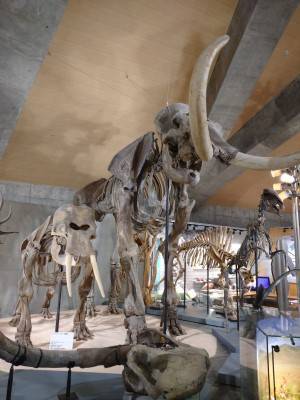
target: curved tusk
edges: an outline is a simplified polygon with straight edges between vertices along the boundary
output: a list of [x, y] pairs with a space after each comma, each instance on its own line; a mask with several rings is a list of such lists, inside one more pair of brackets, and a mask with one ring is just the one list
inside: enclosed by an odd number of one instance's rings
[[95, 279], [99, 288], [100, 292], [102, 297], [105, 298], [105, 294], [101, 279], [98, 266], [97, 264], [96, 257], [95, 255], [91, 255], [90, 258], [91, 263]]
[[195, 65], [190, 84], [189, 104], [190, 108], [190, 127], [192, 140], [196, 151], [201, 160], [207, 161], [213, 157], [213, 150], [208, 127], [207, 106], [207, 88], [211, 71], [214, 65], [214, 62], [223, 47], [229, 42], [229, 35], [224, 35], [217, 39], [202, 52]]
[[282, 169], [295, 166], [295, 165], [300, 164], [300, 152], [285, 156], [279, 157], [268, 157], [256, 156], [239, 152], [237, 152], [234, 158], [230, 160], [230, 164], [241, 167], [257, 170], [273, 170]]
[[72, 296], [72, 287], [71, 276], [72, 262], [72, 258], [71, 254], [67, 253], [66, 256], [65, 264], [66, 268], [66, 280], [68, 293], [71, 298]]

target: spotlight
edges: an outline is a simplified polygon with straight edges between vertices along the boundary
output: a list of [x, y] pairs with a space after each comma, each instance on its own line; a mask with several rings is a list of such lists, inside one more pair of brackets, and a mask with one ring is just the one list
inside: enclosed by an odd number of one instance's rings
[[[286, 172], [285, 172], [280, 176], [280, 180], [281, 182], [291, 184], [295, 182], [295, 180], [294, 176], [293, 176]], [[273, 186], [274, 188], [274, 185]]]
[[281, 170], [271, 170], [271, 174], [273, 178], [278, 177], [281, 175]]

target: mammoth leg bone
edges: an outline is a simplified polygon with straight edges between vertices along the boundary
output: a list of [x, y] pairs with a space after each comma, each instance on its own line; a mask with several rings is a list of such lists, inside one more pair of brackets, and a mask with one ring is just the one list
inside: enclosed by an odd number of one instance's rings
[[42, 310], [41, 312], [42, 316], [46, 319], [48, 319], [52, 318], [53, 314], [51, 313], [49, 309], [50, 307], [51, 301], [55, 293], [55, 287], [53, 286], [48, 288], [47, 289], [44, 301], [42, 306]]
[[15, 336], [16, 342], [21, 345], [28, 346], [32, 346], [30, 336], [32, 327], [31, 322], [31, 318], [30, 313], [29, 304], [33, 296], [32, 277], [32, 273], [37, 254], [38, 254], [38, 249], [30, 244], [29, 244], [22, 255], [23, 267], [23, 276], [19, 283], [19, 296], [20, 318], [17, 328], [17, 331]]
[[126, 275], [126, 295], [124, 303], [125, 322], [125, 326], [127, 329], [127, 342], [136, 344], [137, 340], [137, 335], [146, 327], [145, 316], [145, 307], [140, 283], [138, 275], [138, 247], [134, 240], [131, 217], [133, 208], [131, 193], [122, 189], [119, 198], [120, 205], [117, 217], [117, 236], [118, 250], [122, 267], [125, 271]]
[[85, 269], [85, 275], [82, 281], [79, 286], [78, 293], [79, 291], [79, 305], [77, 309], [75, 314], [73, 323], [74, 339], [78, 341], [81, 340], [87, 340], [93, 336], [91, 332], [86, 325], [86, 305], [87, 297], [91, 289], [93, 281], [93, 270], [90, 262], [88, 262]]
[[228, 319], [236, 321], [237, 317], [236, 312], [234, 308], [234, 304], [232, 295], [230, 294], [229, 275], [227, 266], [223, 266], [222, 268], [221, 266], [221, 281], [224, 282], [224, 311], [226, 323], [226, 324], [228, 328]]
[[121, 277], [120, 264], [118, 254], [117, 255], [118, 246], [116, 246], [116, 247], [113, 254], [111, 258], [111, 267], [110, 272], [111, 286], [108, 305], [107, 309], [107, 313], [112, 314], [118, 314], [120, 313], [120, 309], [118, 307], [118, 301], [121, 289]]
[[19, 297], [16, 305], [15, 312], [12, 318], [9, 322], [9, 325], [13, 327], [17, 327], [18, 323], [19, 324], [21, 316], [21, 308], [20, 299]]
[[177, 316], [177, 305], [178, 301], [174, 282], [173, 271], [173, 261], [176, 256], [179, 238], [186, 228], [193, 207], [195, 203], [194, 201], [190, 201], [188, 197], [186, 185], [182, 187], [181, 195], [179, 201], [178, 207], [176, 207], [175, 221], [172, 232], [169, 236], [169, 254], [167, 272], [168, 270], [167, 283], [167, 309], [164, 309], [161, 321], [161, 327], [164, 320], [164, 313], [167, 313], [168, 328], [170, 335], [180, 335], [185, 333], [179, 322]]

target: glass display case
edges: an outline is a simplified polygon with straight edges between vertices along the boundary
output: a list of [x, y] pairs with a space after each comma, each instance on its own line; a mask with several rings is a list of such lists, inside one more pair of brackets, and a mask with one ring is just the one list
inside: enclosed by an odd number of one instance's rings
[[258, 322], [256, 339], [259, 399], [262, 400], [300, 400], [300, 318], [294, 319], [279, 317], [275, 317], [262, 320]]

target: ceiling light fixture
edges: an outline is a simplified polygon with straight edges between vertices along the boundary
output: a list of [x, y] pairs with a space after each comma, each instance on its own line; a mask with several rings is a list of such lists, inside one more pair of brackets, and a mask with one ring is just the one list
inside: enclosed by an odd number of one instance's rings
[[280, 177], [280, 181], [284, 183], [291, 184], [295, 182], [295, 177], [292, 175], [286, 172], [283, 172]]
[[271, 174], [273, 178], [278, 177], [281, 175], [282, 171], [280, 170], [271, 170]]

